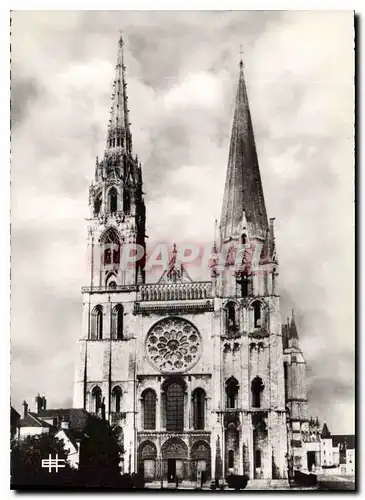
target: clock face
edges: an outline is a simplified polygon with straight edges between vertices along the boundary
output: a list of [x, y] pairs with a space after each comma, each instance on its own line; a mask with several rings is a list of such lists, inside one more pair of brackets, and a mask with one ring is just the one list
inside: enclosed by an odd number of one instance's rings
[[191, 323], [183, 318], [175, 317], [170, 317], [158, 321], [150, 330], [147, 335], [145, 344], [148, 357], [153, 366], [163, 373], [175, 373], [187, 371], [195, 365], [200, 358], [202, 349], [202, 342], [201, 337], [196, 327]]

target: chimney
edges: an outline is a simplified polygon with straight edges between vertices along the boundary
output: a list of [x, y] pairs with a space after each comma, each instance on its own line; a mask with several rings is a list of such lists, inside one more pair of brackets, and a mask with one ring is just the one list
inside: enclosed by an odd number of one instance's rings
[[38, 415], [42, 409], [43, 398], [38, 394], [36, 398], [35, 399], [36, 405], [36, 409]]
[[26, 401], [24, 400], [22, 404], [23, 406], [23, 417], [24, 419], [27, 415], [28, 411], [28, 405]]
[[45, 410], [46, 410], [46, 407], [47, 401], [44, 395], [42, 398], [42, 409]]
[[61, 425], [61, 429], [68, 429], [70, 428], [69, 423], [70, 422], [66, 420], [62, 420]]

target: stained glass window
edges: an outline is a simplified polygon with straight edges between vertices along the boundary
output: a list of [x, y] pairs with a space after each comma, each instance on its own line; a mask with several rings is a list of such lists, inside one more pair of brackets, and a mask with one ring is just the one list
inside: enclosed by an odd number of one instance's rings
[[184, 393], [183, 389], [179, 383], [173, 382], [168, 387], [166, 393], [166, 430], [175, 431], [179, 431], [183, 430], [184, 426]]
[[111, 188], [109, 192], [109, 208], [111, 213], [115, 213], [117, 210], [117, 202], [118, 196], [117, 192], [115, 188]]
[[205, 390], [198, 388], [193, 393], [193, 423], [194, 429], [199, 430], [204, 430], [205, 414]]
[[92, 312], [91, 323], [91, 338], [94, 339], [101, 340], [103, 337], [103, 310], [101, 305], [97, 305]]
[[113, 329], [112, 334], [113, 332], [113, 338], [115, 339], [119, 339], [119, 340], [123, 339], [123, 307], [120, 303], [114, 307], [113, 312], [113, 326], [112, 324]]
[[92, 393], [92, 411], [96, 413], [98, 413], [99, 412], [101, 408], [102, 398], [102, 394], [101, 389], [97, 386], [93, 388]]
[[118, 386], [114, 388], [112, 392], [112, 399], [114, 408], [113, 409], [116, 413], [120, 413], [121, 411], [122, 391], [120, 387]]
[[261, 392], [262, 392], [264, 388], [262, 380], [260, 377], [255, 377], [252, 382], [251, 386], [252, 396], [252, 407], [259, 408], [260, 408], [261, 404]]
[[144, 429], [149, 430], [154, 430], [156, 427], [156, 396], [154, 390], [149, 389], [144, 392], [143, 401], [144, 409], [143, 417], [144, 422], [143, 423]]

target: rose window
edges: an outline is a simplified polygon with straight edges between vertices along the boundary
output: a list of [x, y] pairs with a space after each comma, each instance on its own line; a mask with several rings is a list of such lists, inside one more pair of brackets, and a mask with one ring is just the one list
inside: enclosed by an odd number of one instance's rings
[[146, 350], [149, 358], [155, 367], [162, 372], [178, 372], [185, 371], [192, 367], [198, 360], [200, 356], [202, 346], [200, 334], [193, 324], [184, 319], [175, 317], [162, 319], [152, 327], [147, 336], [146, 341]]

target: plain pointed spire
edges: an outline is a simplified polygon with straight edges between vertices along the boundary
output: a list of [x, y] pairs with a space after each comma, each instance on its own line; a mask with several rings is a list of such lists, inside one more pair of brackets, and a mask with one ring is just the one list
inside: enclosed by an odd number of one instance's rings
[[230, 145], [225, 187], [220, 225], [221, 229], [221, 236], [223, 240], [240, 235], [244, 211], [251, 235], [265, 238], [268, 227], [268, 223], [262, 186], [256, 150], [254, 135], [243, 70], [242, 53], [239, 65], [239, 77]]
[[294, 313], [294, 309], [292, 309], [292, 316], [289, 329], [289, 338], [292, 339], [299, 339]]
[[115, 69], [115, 74], [111, 99], [110, 118], [109, 120], [106, 149], [111, 151], [115, 148], [123, 148], [130, 154], [132, 150], [132, 142], [130, 128], [128, 103], [127, 86], [125, 75], [126, 68], [124, 64], [124, 41], [122, 35], [119, 37], [117, 63]]

